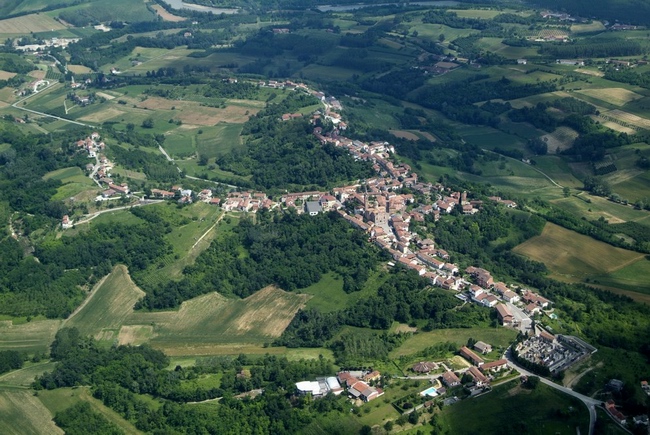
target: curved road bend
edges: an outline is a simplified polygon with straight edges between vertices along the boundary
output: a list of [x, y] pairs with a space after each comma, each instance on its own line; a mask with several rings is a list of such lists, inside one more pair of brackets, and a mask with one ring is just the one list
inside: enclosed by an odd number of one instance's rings
[[602, 404], [602, 401], [594, 399], [576, 392], [569, 388], [558, 385], [551, 381], [528, 371], [514, 362], [511, 355], [510, 349], [509, 348], [505, 355], [508, 362], [508, 366], [515, 369], [525, 376], [537, 376], [543, 384], [569, 395], [583, 402], [588, 409], [590, 417], [589, 435], [593, 435], [597, 416], [595, 407]]

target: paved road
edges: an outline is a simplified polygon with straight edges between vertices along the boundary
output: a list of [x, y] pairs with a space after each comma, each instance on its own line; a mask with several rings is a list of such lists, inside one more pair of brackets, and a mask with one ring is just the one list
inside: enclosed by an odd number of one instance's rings
[[12, 104], [13, 108], [42, 116], [48, 117], [63, 121], [74, 124], [87, 127], [96, 128], [96, 127], [92, 125], [79, 122], [53, 115], [25, 108], [19, 106], [19, 104], [33, 97], [46, 90], [51, 88], [59, 83], [55, 82], [42, 90], [41, 90], [30, 95]]
[[[576, 392], [569, 388], [562, 386], [542, 377], [539, 377], [541, 382], [550, 387], [574, 397], [583, 402], [588, 409], [590, 417], [589, 435], [593, 435], [597, 416], [595, 407], [601, 405], [602, 401], [594, 399]], [[522, 374], [528, 376], [538, 376], [528, 371], [514, 362], [510, 350], [508, 350], [505, 355], [508, 362], [509, 367], [514, 368]]]
[[98, 216], [102, 214], [116, 211], [126, 209], [133, 207], [137, 207], [142, 206], [164, 202], [164, 200], [145, 200], [141, 199], [138, 203], [125, 206], [108, 209], [99, 211], [86, 215], [79, 220], [76, 224], [86, 223], [92, 220]]

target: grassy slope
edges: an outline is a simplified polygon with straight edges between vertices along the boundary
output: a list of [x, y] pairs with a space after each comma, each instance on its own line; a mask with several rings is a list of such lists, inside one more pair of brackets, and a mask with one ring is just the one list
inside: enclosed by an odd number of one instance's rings
[[[443, 409], [440, 420], [442, 426], [451, 433], [458, 434], [483, 433], [503, 433], [504, 428], [515, 422], [524, 421], [527, 427], [526, 433], [535, 434], [575, 434], [578, 425], [581, 433], [588, 433], [588, 412], [582, 403], [541, 383], [535, 391], [524, 390], [519, 385], [519, 381], [515, 380], [501, 386], [495, 387], [493, 391], [481, 397], [463, 401]], [[558, 419], [556, 411], [568, 412], [570, 416], [567, 420]]]
[[52, 416], [39, 400], [29, 391], [0, 391], [0, 432], [7, 435], [56, 434], [64, 434], [62, 430], [55, 426], [54, 422], [51, 420]]
[[615, 247], [563, 228], [554, 224], [547, 223], [541, 235], [533, 238], [516, 247], [514, 251], [545, 263], [553, 271], [560, 276], [574, 277], [578, 279], [600, 273], [610, 273], [620, 269], [641, 259], [643, 255], [639, 253]]
[[118, 264], [105, 279], [94, 288], [90, 297], [86, 301], [82, 309], [77, 312], [65, 322], [65, 327], [77, 327], [83, 335], [90, 335], [99, 339], [110, 340], [116, 338], [122, 324], [131, 313], [133, 306], [137, 300], [144, 296], [144, 292], [137, 287], [131, 280], [126, 267]]
[[131, 423], [125, 420], [118, 414], [93, 397], [88, 387], [74, 388], [61, 388], [60, 389], [39, 391], [38, 398], [49, 412], [53, 415], [70, 407], [79, 402], [88, 402], [92, 406], [93, 410], [101, 414], [108, 420], [117, 426], [127, 434], [141, 434]]

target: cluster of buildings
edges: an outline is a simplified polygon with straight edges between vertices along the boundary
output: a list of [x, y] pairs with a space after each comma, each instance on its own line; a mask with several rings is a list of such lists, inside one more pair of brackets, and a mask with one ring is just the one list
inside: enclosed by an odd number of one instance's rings
[[515, 349], [520, 357], [532, 363], [548, 368], [551, 373], [556, 373], [564, 370], [596, 352], [595, 348], [577, 337], [560, 335], [556, 336], [543, 329], [538, 327], [535, 335], [518, 344]]
[[27, 52], [39, 52], [51, 48], [58, 48], [60, 47], [65, 49], [69, 44], [78, 42], [81, 38], [61, 38], [53, 37], [53, 38], [41, 41], [41, 43], [37, 44], [32, 44], [20, 45], [20, 39], [15, 39], [13, 43], [13, 48], [18, 51]]
[[199, 192], [195, 192], [190, 189], [186, 189], [179, 185], [174, 185], [169, 190], [155, 189], [151, 189], [151, 193], [150, 197], [160, 199], [176, 199], [179, 204], [190, 204], [196, 201], [204, 202], [210, 204], [219, 205], [221, 201], [219, 198], [214, 198], [212, 190], [208, 189], [204, 189]]
[[89, 158], [96, 158], [99, 152], [105, 150], [105, 143], [102, 141], [100, 141], [100, 136], [98, 132], [93, 132], [92, 134], [84, 139], [78, 140], [76, 144], [78, 150], [83, 150], [87, 151]]
[[315, 398], [322, 397], [330, 393], [336, 395], [340, 395], [345, 391], [350, 399], [355, 400], [360, 400], [364, 402], [369, 402], [383, 395], [383, 390], [369, 384], [381, 380], [381, 374], [377, 371], [341, 371], [334, 377], [320, 378], [313, 381], [303, 381], [296, 383], [297, 391], [301, 394], [310, 394]]

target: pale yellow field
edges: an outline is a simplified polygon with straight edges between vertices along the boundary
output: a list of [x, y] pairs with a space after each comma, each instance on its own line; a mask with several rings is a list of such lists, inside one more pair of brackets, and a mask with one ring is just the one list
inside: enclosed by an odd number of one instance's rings
[[615, 122], [611, 121], [604, 121], [600, 118], [596, 116], [592, 116], [591, 118], [599, 122], [604, 126], [613, 130], [616, 131], [628, 134], [632, 134], [637, 133], [635, 129], [623, 126]]
[[40, 320], [17, 325], [13, 325], [12, 321], [4, 321], [0, 322], [0, 350], [9, 349], [28, 352], [43, 352], [47, 351], [50, 344], [53, 340], [57, 330], [62, 322], [61, 320]]
[[532, 238], [514, 248], [513, 251], [545, 264], [555, 275], [568, 279], [583, 278], [591, 275], [609, 273], [622, 268], [643, 258], [643, 254], [615, 247], [551, 223], [547, 223], [541, 235]]
[[585, 68], [578, 68], [574, 70], [574, 71], [579, 73], [594, 76], [599, 77], [603, 77], [604, 75], [604, 73], [600, 71], [584, 69]]
[[614, 110], [608, 111], [602, 115], [611, 117], [632, 125], [638, 127], [646, 129], [650, 129], [650, 120], [634, 115], [630, 113], [616, 109]]
[[29, 72], [28, 74], [29, 76], [34, 78], [40, 80], [44, 79], [47, 73], [47, 71], [46, 70], [38, 69], [39, 70], [34, 70]]
[[105, 109], [88, 115], [80, 118], [78, 119], [82, 121], [100, 123], [116, 117], [124, 114], [125, 112], [118, 109], [114, 107], [109, 107]]
[[145, 294], [131, 280], [127, 269], [123, 264], [115, 267], [111, 273], [93, 289], [91, 294], [79, 310], [74, 313], [65, 323], [65, 327], [77, 327], [83, 335], [91, 335], [100, 340], [110, 340], [114, 339], [126, 319], [133, 311], [133, 305]]
[[32, 32], [43, 32], [55, 30], [61, 30], [66, 28], [64, 25], [52, 18], [44, 14], [31, 14], [29, 15], [3, 20], [0, 20], [0, 34], [28, 34]]
[[219, 122], [238, 123], [243, 123], [247, 121], [250, 115], [253, 115], [259, 111], [259, 108], [230, 105], [223, 109], [203, 106], [195, 102], [170, 100], [158, 97], [150, 97], [136, 105], [140, 108], [151, 110], [171, 110], [174, 106], [174, 117], [179, 119], [184, 123], [195, 125], [210, 126], [218, 124]]
[[162, 6], [158, 5], [154, 5], [152, 6], [151, 6], [162, 19], [166, 21], [177, 22], [186, 20], [186, 18], [174, 15], [166, 11]]
[[17, 75], [16, 74], [16, 73], [0, 70], [0, 80], [7, 80]]
[[622, 88], [604, 88], [600, 89], [584, 89], [575, 92], [577, 92], [606, 102], [621, 107], [628, 103], [637, 99], [643, 98], [642, 96], [626, 89]]
[[93, 71], [91, 69], [85, 66], [81, 65], [74, 65], [68, 64], [68, 69], [72, 72], [76, 74], [85, 74], [90, 73]]

